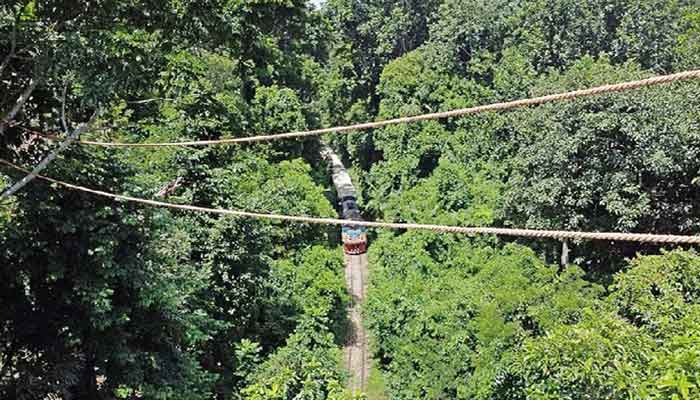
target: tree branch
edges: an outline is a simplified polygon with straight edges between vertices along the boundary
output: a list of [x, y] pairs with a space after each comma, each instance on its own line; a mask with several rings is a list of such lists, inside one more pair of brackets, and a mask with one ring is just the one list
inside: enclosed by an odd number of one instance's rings
[[64, 132], [67, 134], [69, 132], [67, 123], [66, 122], [65, 111], [66, 99], [66, 95], [68, 83], [67, 80], [64, 84], [62, 95], [62, 103], [61, 116], [61, 120]]
[[37, 79], [32, 78], [28, 86], [27, 86], [14, 105], [0, 122], [0, 136], [3, 135], [6, 127], [15, 117], [18, 112], [19, 112], [31, 95], [33, 91], [38, 83]]
[[133, 101], [128, 101], [125, 103], [130, 104], [144, 104], [159, 101], [173, 101], [176, 99], [168, 98], [152, 98], [150, 99], [139, 100]]
[[68, 136], [56, 149], [51, 152], [26, 176], [0, 195], [0, 200], [4, 200], [19, 190], [32, 180], [44, 169], [63, 151], [68, 147], [85, 131], [91, 126], [98, 114], [96, 111], [88, 122], [84, 123], [79, 126], [72, 132]]
[[166, 197], [170, 195], [172, 193], [178, 188], [179, 188], [183, 180], [183, 178], [178, 176], [175, 180], [168, 183], [160, 189], [156, 196], [161, 197]]

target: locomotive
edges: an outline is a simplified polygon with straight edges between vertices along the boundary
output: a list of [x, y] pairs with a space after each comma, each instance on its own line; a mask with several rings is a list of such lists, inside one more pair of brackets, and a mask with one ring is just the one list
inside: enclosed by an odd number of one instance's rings
[[[352, 224], [342, 225], [342, 237], [344, 252], [349, 255], [357, 255], [366, 253], [367, 249], [367, 235], [365, 227]], [[354, 221], [362, 221], [361, 215], [354, 196], [346, 196], [341, 199], [342, 215], [343, 219]]]

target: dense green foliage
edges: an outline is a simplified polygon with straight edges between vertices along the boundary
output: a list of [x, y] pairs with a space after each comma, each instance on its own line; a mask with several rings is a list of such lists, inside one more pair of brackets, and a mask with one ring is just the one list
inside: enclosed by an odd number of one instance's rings
[[[66, 135], [83, 122], [93, 121], [83, 138], [127, 142], [154, 142], [240, 137], [433, 112], [636, 79], [700, 66], [700, 6], [692, 0], [467, 0], [329, 0], [317, 8], [303, 0], [88, 0], [11, 0], [0, 4], [0, 157], [25, 166], [35, 165], [56, 146], [22, 128]], [[347, 399], [339, 349], [346, 334], [346, 291], [337, 228], [245, 219], [148, 208], [64, 189], [36, 180], [0, 205], [0, 398], [282, 399]], [[558, 265], [561, 243], [548, 240], [507, 240], [409, 232], [379, 232], [370, 245], [372, 280], [363, 314], [371, 335], [376, 368], [384, 372], [389, 399], [691, 399], [700, 397], [700, 259], [696, 251], [639, 244], [571, 242], [569, 265]], [[327, 138], [351, 169], [365, 217], [379, 220], [550, 229], [697, 234], [700, 223], [700, 83], [683, 83], [514, 111], [400, 125]], [[46, 175], [105, 191], [209, 207], [328, 217], [336, 215], [329, 178], [315, 139], [237, 146], [111, 149], [73, 145], [47, 168]], [[23, 175], [2, 166], [1, 190]]]
[[398, 398], [520, 399], [525, 398], [549, 399], [606, 398], [693, 398], [698, 395], [700, 359], [698, 277], [700, 258], [696, 253], [678, 251], [659, 256], [643, 256], [631, 262], [628, 270], [617, 274], [609, 295], [599, 286], [586, 281], [580, 268], [572, 266], [560, 271], [556, 266], [547, 266], [530, 250], [518, 245], [509, 245], [499, 249], [462, 240], [446, 239], [424, 234], [406, 234], [399, 237], [384, 235], [372, 246], [373, 276], [369, 302], [364, 312], [374, 336], [377, 355], [387, 367], [391, 393]]
[[[693, 398], [698, 396], [698, 326], [694, 324], [697, 254], [676, 252], [659, 255], [659, 246], [618, 243], [569, 243], [571, 266], [557, 268], [547, 264], [559, 260], [561, 244], [553, 241], [521, 241], [536, 251], [495, 241], [474, 241], [408, 232], [403, 234], [380, 234], [371, 247], [372, 286], [364, 314], [374, 340], [374, 351], [385, 374], [390, 399], [455, 398], [474, 399]], [[700, 197], [697, 82], [624, 94], [609, 95], [504, 113], [395, 126], [336, 140], [361, 183], [364, 210], [377, 219], [413, 222], [605, 231], [696, 233], [700, 222]], [[341, 100], [332, 115], [358, 120], [369, 113], [379, 119], [452, 109], [636, 79], [697, 66], [697, 5], [692, 2], [648, 1], [444, 1], [434, 6], [425, 27], [413, 25], [409, 32], [427, 32], [423, 44], [409, 48], [384, 63], [369, 97]], [[357, 62], [344, 51], [347, 42], [359, 43], [348, 31], [331, 60], [336, 68]], [[385, 49], [377, 44], [367, 59]], [[663, 281], [670, 293], [659, 295]], [[331, 79], [329, 88], [337, 88], [338, 80]]]
[[[36, 181], [2, 207], [0, 231], [0, 314], [0, 398], [44, 398], [50, 394], [74, 398], [257, 398], [282, 385], [287, 394], [322, 399], [329, 393], [345, 393], [337, 346], [344, 333], [346, 296], [335, 232], [324, 228], [161, 211], [60, 190]], [[31, 80], [40, 82], [13, 121], [45, 131], [69, 131], [95, 113], [100, 113], [87, 137], [128, 141], [151, 141], [239, 136], [256, 132], [304, 129], [315, 119], [305, 106], [314, 90], [306, 75], [323, 54], [323, 25], [302, 2], [116, 2], [24, 2], [1, 6], [2, 25], [3, 85], [0, 109], [8, 111]], [[326, 195], [327, 178], [322, 168], [317, 168], [316, 144], [281, 143], [234, 150], [229, 148], [119, 151], [75, 148], [51, 165], [49, 175], [99, 189], [204, 206], [326, 216], [336, 215]], [[52, 147], [14, 127], [3, 125], [2, 156], [23, 164], [32, 164]], [[15, 170], [2, 175], [2, 186], [20, 176]], [[301, 368], [294, 354], [306, 354]], [[278, 374], [283, 365], [292, 373]]]

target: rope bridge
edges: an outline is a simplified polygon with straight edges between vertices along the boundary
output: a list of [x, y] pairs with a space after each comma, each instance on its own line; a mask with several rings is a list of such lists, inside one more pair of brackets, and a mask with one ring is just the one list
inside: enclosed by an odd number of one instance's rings
[[[644, 234], [607, 232], [588, 232], [545, 230], [499, 228], [479, 227], [466, 227], [442, 225], [362, 221], [352, 221], [352, 225], [376, 228], [431, 231], [441, 233], [451, 233], [471, 235], [488, 234], [500, 236], [585, 240], [622, 241], [629, 242], [652, 243], [700, 244], [700, 236]], [[297, 216], [226, 209], [218, 209], [189, 205], [183, 205], [134, 197], [106, 192], [68, 183], [41, 175], [33, 175], [38, 179], [69, 189], [112, 199], [158, 207], [248, 218], [284, 221], [322, 225], [348, 225], [348, 221], [341, 219]], [[0, 163], [22, 172], [31, 174], [30, 171], [4, 160], [0, 159]]]

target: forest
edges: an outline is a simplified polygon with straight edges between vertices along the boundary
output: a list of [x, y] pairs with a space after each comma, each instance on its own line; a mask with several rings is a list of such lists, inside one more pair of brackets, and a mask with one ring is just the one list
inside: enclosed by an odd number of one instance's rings
[[[41, 175], [106, 192], [184, 205], [337, 219], [338, 204], [320, 146], [329, 143], [350, 170], [364, 220], [478, 227], [700, 235], [700, 79], [517, 109], [307, 138], [233, 145], [117, 148], [70, 143], [73, 139], [125, 143], [159, 143], [248, 137], [376, 121], [546, 95], [700, 68], [700, 1], [691, 0], [3, 0], [0, 5], [0, 159], [31, 170], [62, 143], [69, 144]], [[351, 393], [342, 359], [349, 303], [339, 227], [178, 211], [101, 197], [35, 179], [0, 202], [0, 399], [375, 400], [462, 399], [490, 400], [609, 399], [700, 399], [700, 251], [692, 245], [506, 237], [379, 229], [369, 229], [369, 287], [361, 315], [370, 337], [373, 381], [366, 393]], [[6, 191], [27, 174], [1, 164], [0, 191]]]

